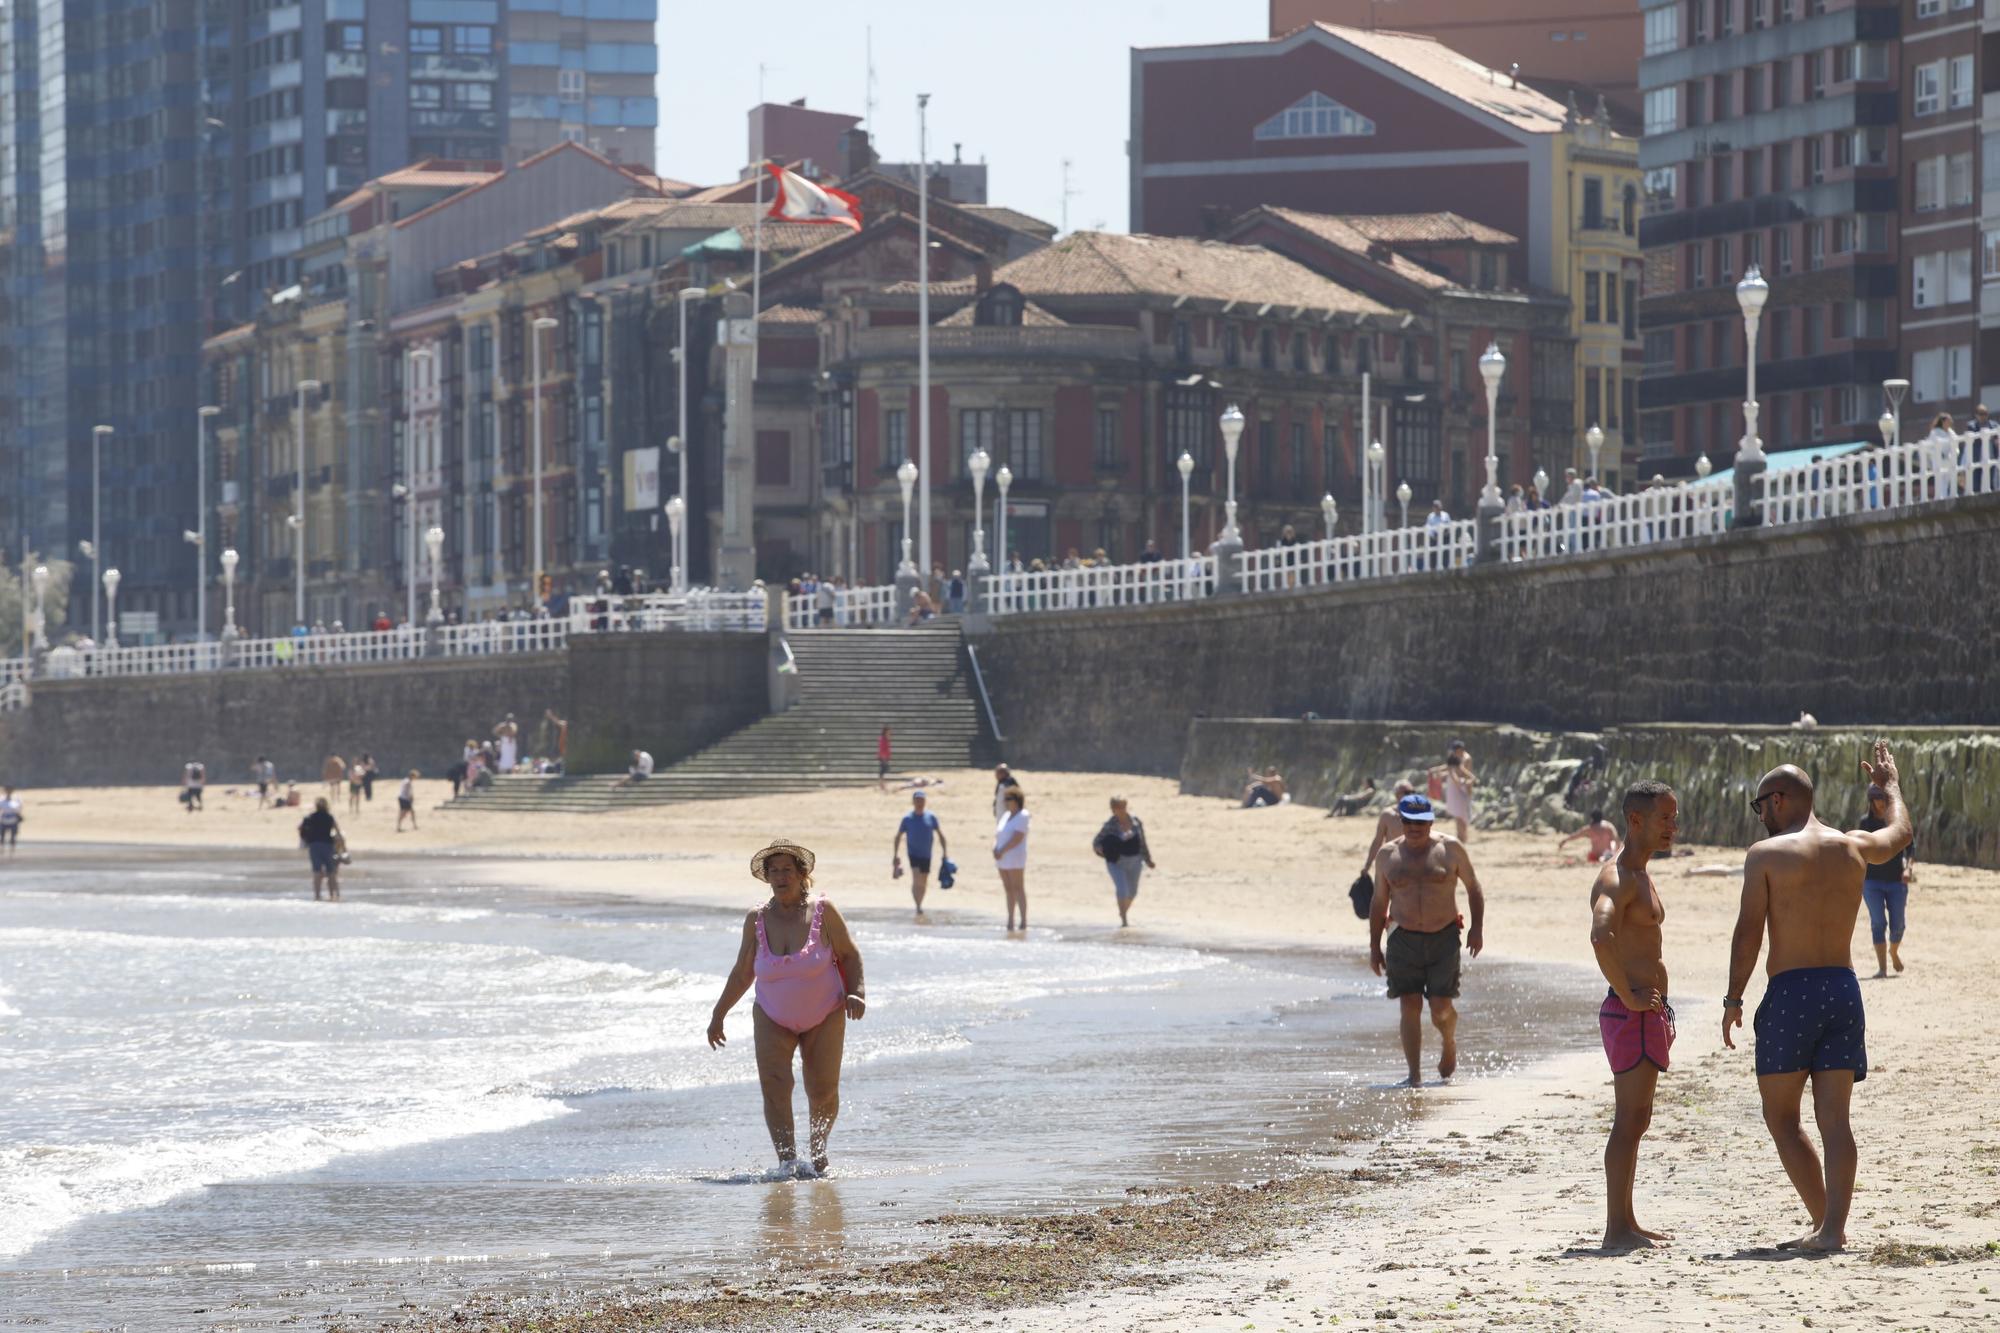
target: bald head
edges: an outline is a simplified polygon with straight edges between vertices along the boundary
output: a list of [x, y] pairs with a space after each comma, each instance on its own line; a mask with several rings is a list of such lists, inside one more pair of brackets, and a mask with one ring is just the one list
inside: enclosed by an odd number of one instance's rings
[[1758, 788], [1759, 793], [1778, 792], [1783, 793], [1789, 801], [1797, 802], [1807, 809], [1812, 808], [1814, 797], [1814, 785], [1810, 776], [1796, 766], [1787, 764], [1773, 769], [1761, 779]]

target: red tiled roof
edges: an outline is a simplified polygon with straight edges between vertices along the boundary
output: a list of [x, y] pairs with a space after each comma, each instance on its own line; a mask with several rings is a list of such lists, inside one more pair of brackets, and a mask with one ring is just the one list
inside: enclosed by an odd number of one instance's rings
[[1563, 126], [1567, 110], [1561, 103], [1525, 84], [1516, 84], [1508, 72], [1491, 70], [1429, 36], [1394, 31], [1351, 28], [1322, 21], [1312, 25], [1317, 31], [1352, 46], [1432, 86], [1453, 98], [1473, 105], [1517, 127], [1535, 133], [1556, 133]]
[[1079, 232], [996, 270], [993, 281], [1012, 284], [1030, 299], [1100, 295], [1180, 297], [1355, 314], [1386, 314], [1390, 309], [1364, 294], [1342, 286], [1273, 251], [1258, 247], [1182, 238], [1095, 232]]
[[1419, 244], [1454, 243], [1492, 245], [1516, 245], [1520, 239], [1511, 234], [1448, 212], [1374, 215], [1341, 215], [1340, 219], [1369, 238], [1389, 244]]
[[779, 304], [767, 308], [758, 314], [758, 323], [796, 325], [816, 325], [822, 320], [823, 312], [817, 309], [793, 305]]
[[979, 204], [959, 204], [960, 209], [982, 219], [992, 221], [1016, 231], [1046, 239], [1052, 239], [1057, 231], [1055, 226], [1011, 207]]

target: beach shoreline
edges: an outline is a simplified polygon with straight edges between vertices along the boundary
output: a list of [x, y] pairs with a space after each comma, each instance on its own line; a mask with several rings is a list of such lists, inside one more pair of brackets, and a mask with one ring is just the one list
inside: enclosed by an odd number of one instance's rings
[[[1179, 1243], [1101, 1251], [1094, 1273], [1063, 1267], [1047, 1282], [973, 1288], [942, 1279], [935, 1262], [904, 1275], [918, 1299], [838, 1309], [915, 1327], [958, 1327], [967, 1310], [1001, 1328], [1139, 1327], [1167, 1321], [1198, 1326], [1306, 1327], [1395, 1315], [1453, 1326], [1609, 1327], [1638, 1313], [1653, 1327], [1871, 1327], [1876, 1309], [1912, 1323], [1999, 1320], [2000, 1218], [2000, 1131], [1984, 1113], [2000, 1064], [1971, 1023], [1942, 1022], [1939, 1007], [1983, 990], [1992, 948], [1953, 949], [2000, 926], [2000, 874], [1920, 864], [1904, 978], [1867, 984], [1872, 1071], [1855, 1098], [1863, 1167], [1848, 1254], [1811, 1263], [1766, 1257], [1804, 1221], [1759, 1119], [1748, 1050], [1721, 1050], [1718, 1006], [1742, 852], [1695, 848], [1661, 874], [1681, 1036], [1639, 1168], [1640, 1216], [1682, 1237], [1671, 1249], [1612, 1258], [1582, 1258], [1603, 1226], [1600, 1154], [1611, 1102], [1592, 1010], [1579, 1014], [1575, 1051], [1514, 1075], [1403, 1094], [1427, 1108], [1407, 1129], [1368, 1145], [1346, 1145], [1341, 1188], [1282, 1186], [1271, 1209], [1228, 1210], [1228, 1226], [1186, 1225]], [[1238, 812], [1219, 800], [1184, 797], [1166, 780], [1096, 774], [1025, 775], [1037, 821], [1028, 885], [1036, 926], [1208, 949], [1336, 949], [1365, 967], [1366, 926], [1348, 911], [1344, 888], [1363, 858], [1368, 820], [1327, 820], [1303, 806]], [[349, 893], [364, 892], [368, 855], [471, 856], [496, 885], [542, 884], [553, 864], [578, 888], [701, 907], [754, 906], [743, 860], [773, 833], [792, 833], [819, 851], [822, 888], [861, 917], [908, 907], [904, 885], [885, 873], [894, 821], [908, 797], [862, 789], [580, 816], [520, 817], [421, 808], [424, 833], [390, 837], [381, 802], [350, 831], [359, 869]], [[1487, 885], [1490, 956], [1588, 969], [1587, 870], [1552, 857], [1553, 837], [1475, 833], [1471, 851]], [[185, 816], [162, 788], [28, 794], [28, 838], [284, 852], [291, 819], [227, 807]], [[939, 920], [999, 923], [999, 895], [984, 853], [991, 781], [978, 772], [950, 773], [930, 801], [955, 842], [962, 889], [934, 896]], [[1111, 791], [1126, 793], [1147, 827], [1162, 873], [1148, 876], [1131, 931], [1117, 931], [1106, 877], [1086, 848]], [[780, 1285], [681, 1311], [679, 1326], [755, 1326], [766, 1317], [798, 1322], [802, 1308]], [[1017, 1218], [994, 1262], [1025, 1264], [1053, 1242]], [[878, 1270], [839, 1279], [881, 1291], [898, 1287]], [[122, 811], [110, 838], [95, 813], [109, 802]], [[1856, 958], [1871, 961], [1865, 919], [1857, 927]], [[1468, 1028], [1466, 1042], [1504, 1038]]]

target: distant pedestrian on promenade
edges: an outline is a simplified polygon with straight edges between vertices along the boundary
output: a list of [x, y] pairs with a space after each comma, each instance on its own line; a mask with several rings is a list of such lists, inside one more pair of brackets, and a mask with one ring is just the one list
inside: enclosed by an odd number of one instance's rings
[[497, 739], [499, 748], [498, 771], [502, 774], [513, 773], [518, 755], [518, 738], [519, 730], [513, 714], [509, 712], [495, 727], [493, 733]]
[[[768, 903], [747, 915], [737, 958], [714, 1009], [706, 1036], [712, 1050], [726, 1045], [725, 1016], [754, 984], [753, 1032], [765, 1120], [783, 1174], [811, 1178], [828, 1170], [828, 1139], [839, 1110], [839, 1087], [846, 1021], [864, 1018], [866, 1005], [862, 959], [842, 917], [828, 900], [809, 903], [815, 855], [800, 845], [779, 838], [751, 858], [751, 875], [772, 888]], [[799, 1055], [807, 1096], [810, 1164], [798, 1162], [793, 1100], [793, 1052]]]
[[[1484, 895], [1463, 843], [1434, 831], [1435, 812], [1428, 798], [1414, 794], [1403, 797], [1397, 806], [1402, 835], [1382, 848], [1375, 860], [1375, 892], [1370, 911], [1370, 963], [1375, 973], [1386, 977], [1388, 997], [1399, 1001], [1401, 1039], [1411, 1088], [1421, 1087], [1420, 1062], [1424, 1001], [1441, 1036], [1440, 1077], [1449, 1081], [1457, 1065], [1455, 1000], [1461, 991], [1461, 918], [1457, 910], [1457, 885], [1465, 885], [1471, 924], [1463, 944], [1475, 958], [1483, 948]], [[1382, 934], [1391, 920], [1396, 926], [1384, 950]]]
[[933, 839], [941, 856], [948, 856], [948, 844], [934, 813], [928, 812], [926, 792], [919, 790], [912, 793], [912, 810], [901, 819], [892, 846], [892, 868], [894, 874], [901, 874], [900, 850], [907, 841], [912, 879], [911, 889], [917, 918], [924, 918], [923, 904], [933, 864]]
[[1675, 1034], [1674, 1012], [1668, 1002], [1668, 976], [1663, 959], [1664, 903], [1648, 867], [1655, 856], [1670, 849], [1677, 829], [1678, 803], [1674, 791], [1664, 783], [1645, 779], [1628, 789], [1621, 804], [1627, 831], [1624, 853], [1598, 871], [1591, 889], [1591, 945], [1609, 989], [1599, 1008], [1600, 1036], [1614, 1079], [1614, 1118], [1604, 1154], [1607, 1194], [1607, 1223], [1601, 1247], [1608, 1251], [1650, 1247], [1670, 1238], [1639, 1226], [1635, 1219], [1634, 1192], [1639, 1144], [1651, 1122], [1658, 1076], [1667, 1070]]
[[878, 767], [878, 790], [887, 791], [886, 779], [889, 772], [892, 755], [891, 728], [885, 724], [881, 729], [878, 739], [877, 751]]
[[1959, 459], [1959, 452], [1954, 423], [1950, 414], [1941, 412], [1934, 419], [1932, 428], [1925, 441], [1926, 466], [1935, 476], [1933, 496], [1940, 499], [1953, 498], [1956, 494], [1956, 471]]
[[1010, 790], [1019, 791], [1019, 782], [1005, 763], [1000, 763], [995, 770], [995, 779], [996, 783], [993, 801], [993, 812], [996, 820], [1004, 818], [1007, 809], [1006, 798]]
[[[1755, 1065], [1765, 1121], [1788, 1177], [1811, 1218], [1812, 1231], [1778, 1248], [1832, 1253], [1843, 1248], [1859, 1160], [1849, 1115], [1853, 1087], [1868, 1075], [1864, 1005], [1852, 964], [1851, 938], [1864, 895], [1866, 865], [1885, 864], [1911, 842], [1911, 821], [1901, 796], [1898, 772], [1886, 743], [1878, 740], [1865, 772], [1886, 794], [1886, 825], [1877, 830], [1844, 832], [1821, 823], [1814, 813], [1814, 783], [1792, 764], [1773, 769], [1760, 780], [1752, 807], [1768, 835], [1747, 852], [1741, 906], [1732, 941], [1722, 1020], [1724, 1044], [1734, 1049], [1731, 1030], [1742, 1023], [1744, 994], [1769, 929], [1766, 988], [1755, 1018]], [[1800, 1123], [1800, 1099], [1811, 1081], [1815, 1116], [1825, 1150], [1824, 1166]]]
[[398, 792], [398, 815], [396, 831], [401, 833], [405, 817], [409, 820], [411, 828], [414, 832], [417, 828], [416, 813], [414, 807], [414, 782], [419, 775], [419, 771], [411, 768], [401, 783]]
[[1008, 790], [1003, 799], [1006, 812], [997, 823], [993, 847], [993, 852], [1006, 900], [1009, 932], [1016, 929], [1015, 922], [1018, 908], [1019, 930], [1025, 932], [1028, 926], [1025, 881], [1029, 820], [1023, 792], [1017, 786]]
[[24, 818], [22, 801], [11, 786], [0, 788], [0, 844], [5, 846], [10, 856], [16, 849], [19, 831]]
[[826, 579], [819, 582], [814, 594], [813, 601], [816, 623], [822, 627], [831, 626], [834, 622], [837, 596], [836, 589], [836, 580]]
[[346, 763], [340, 756], [330, 754], [325, 760], [322, 767], [322, 781], [326, 784], [328, 804], [339, 798], [341, 785], [346, 775]]
[[1616, 828], [1606, 820], [1602, 809], [1594, 809], [1589, 812], [1587, 826], [1560, 839], [1557, 852], [1562, 852], [1569, 842], [1580, 838], [1587, 839], [1589, 846], [1585, 859], [1587, 864], [1603, 864], [1616, 856], [1620, 845]]
[[966, 608], [967, 586], [962, 571], [954, 569], [946, 586], [946, 612], [955, 615], [963, 614]]
[[[1913, 841], [1888, 861], [1868, 865], [1864, 874], [1863, 897], [1869, 913], [1872, 939], [1878, 965], [1875, 980], [1889, 977], [1891, 965], [1897, 975], [1905, 971], [1899, 948], [1905, 932], [1906, 907], [1909, 888], [1915, 882]], [[1863, 832], [1874, 832], [1890, 827], [1889, 796], [1881, 787], [1871, 785], [1867, 794], [1869, 812], [1857, 826]]]
[[314, 811], [302, 820], [298, 829], [300, 841], [307, 849], [312, 873], [314, 900], [321, 900], [323, 888], [329, 901], [339, 901], [338, 858], [341, 834], [327, 798], [316, 798]]
[[1120, 794], [1110, 797], [1110, 816], [1100, 829], [1093, 843], [1093, 849], [1105, 862], [1112, 881], [1121, 927], [1129, 926], [1129, 911], [1138, 894], [1142, 870], [1156, 868], [1147, 842], [1143, 823], [1130, 813], [1127, 799]]
[[183, 772], [184, 786], [181, 798], [188, 814], [203, 808], [203, 792], [205, 785], [205, 767], [199, 760], [190, 759], [184, 766]]

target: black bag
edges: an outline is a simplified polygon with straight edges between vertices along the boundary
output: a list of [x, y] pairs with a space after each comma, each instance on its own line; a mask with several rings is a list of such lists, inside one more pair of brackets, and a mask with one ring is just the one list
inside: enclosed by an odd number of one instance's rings
[[1350, 898], [1356, 917], [1365, 920], [1369, 917], [1374, 893], [1374, 885], [1370, 875], [1364, 872], [1355, 879], [1350, 887]]

